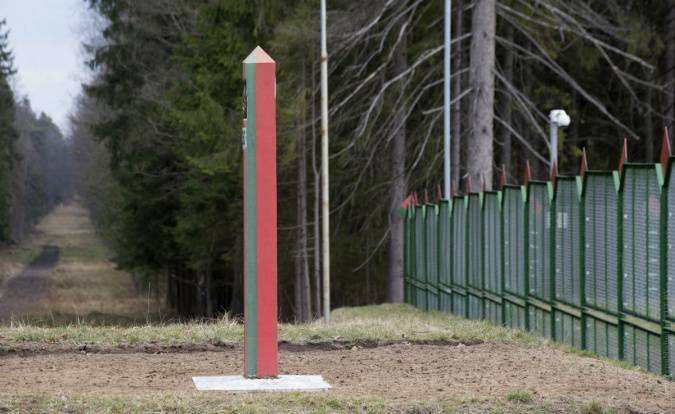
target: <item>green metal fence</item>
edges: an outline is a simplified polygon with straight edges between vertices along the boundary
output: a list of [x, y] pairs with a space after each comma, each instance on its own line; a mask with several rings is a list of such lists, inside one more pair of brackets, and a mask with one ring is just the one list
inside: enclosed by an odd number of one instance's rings
[[674, 158], [669, 158], [664, 167], [660, 164], [624, 164], [621, 171], [590, 171], [581, 176], [556, 178], [555, 182], [531, 181], [525, 186], [504, 185], [501, 191], [488, 191], [453, 197], [438, 204], [410, 205], [406, 211], [405, 241], [406, 301], [421, 309], [449, 312], [473, 319], [485, 319], [497, 324], [529, 331], [607, 357], [628, 361], [653, 372], [675, 377], [675, 225], [675, 180], [672, 166]]

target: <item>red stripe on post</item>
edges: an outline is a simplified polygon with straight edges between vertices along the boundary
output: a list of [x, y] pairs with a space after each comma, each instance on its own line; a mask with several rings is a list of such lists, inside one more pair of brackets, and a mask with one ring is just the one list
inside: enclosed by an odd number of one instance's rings
[[277, 296], [277, 211], [276, 166], [275, 74], [275, 63], [267, 55], [256, 67], [256, 112], [257, 162], [256, 166], [257, 182], [257, 233], [258, 311], [258, 356], [257, 377], [276, 377], [278, 373]]

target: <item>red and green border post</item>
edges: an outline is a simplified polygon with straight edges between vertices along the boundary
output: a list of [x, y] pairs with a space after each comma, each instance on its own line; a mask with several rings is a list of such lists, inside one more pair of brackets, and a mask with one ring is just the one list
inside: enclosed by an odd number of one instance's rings
[[244, 311], [245, 318], [244, 339], [244, 378], [269, 378], [278, 376], [277, 307], [277, 205], [276, 182], [276, 127], [275, 114], [276, 98], [275, 63], [262, 48], [258, 47], [243, 61], [243, 74], [246, 84], [245, 94], [246, 100], [245, 108], [246, 116], [243, 147], [244, 167]]

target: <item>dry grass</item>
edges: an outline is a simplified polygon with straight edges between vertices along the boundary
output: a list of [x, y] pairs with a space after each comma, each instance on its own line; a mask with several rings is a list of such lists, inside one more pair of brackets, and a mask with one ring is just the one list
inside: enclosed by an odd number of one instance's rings
[[33, 311], [31, 320], [50, 323], [64, 323], [90, 320], [99, 322], [108, 320], [113, 322], [125, 320], [145, 321], [159, 313], [161, 306], [153, 297], [137, 291], [129, 274], [118, 270], [110, 259], [111, 253], [96, 233], [89, 218], [88, 212], [76, 203], [69, 203], [58, 207], [41, 221], [33, 234], [19, 245], [0, 253], [0, 262], [15, 275], [37, 255], [44, 245], [56, 246], [59, 250], [59, 261], [53, 270], [49, 280], [49, 292], [46, 300], [36, 305]]
[[[310, 394], [289, 393], [285, 394], [252, 394], [228, 395], [226, 399], [221, 396], [207, 396], [201, 397], [160, 394], [152, 397], [89, 397], [41, 396], [14, 398], [0, 398], [0, 412], [62, 413], [158, 413], [175, 412], [187, 414], [198, 413], [332, 413], [399, 413], [404, 414], [497, 413], [527, 414], [542, 413], [579, 414], [589, 413], [587, 406], [573, 400], [564, 400], [536, 398], [528, 403], [512, 402], [502, 398], [460, 398], [430, 403], [392, 404], [380, 399], [372, 398], [353, 398], [335, 397], [323, 394]], [[590, 411], [594, 413], [612, 413], [617, 411], [600, 407], [601, 411]]]
[[[321, 321], [305, 324], [279, 324], [279, 339], [295, 343], [337, 341], [458, 341], [462, 342], [491, 341], [514, 342], [535, 345], [547, 342], [542, 339], [523, 332], [495, 326], [483, 321], [471, 321], [446, 314], [422, 312], [408, 305], [396, 305], [387, 304], [334, 310], [332, 324], [326, 325]], [[0, 327], [0, 339], [11, 342], [40, 342], [45, 343], [114, 345], [148, 343], [172, 345], [177, 343], [200, 342], [212, 342], [240, 343], [243, 339], [243, 328], [240, 321], [224, 317], [216, 321], [160, 324], [147, 324], [135, 326], [96, 326], [86, 323], [79, 323], [50, 327], [19, 323]]]

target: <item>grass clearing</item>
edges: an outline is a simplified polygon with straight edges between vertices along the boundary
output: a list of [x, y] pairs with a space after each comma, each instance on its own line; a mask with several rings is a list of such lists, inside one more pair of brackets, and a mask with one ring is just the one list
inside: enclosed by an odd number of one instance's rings
[[[523, 332], [495, 326], [483, 321], [472, 321], [446, 314], [422, 312], [408, 305], [383, 304], [370, 306], [338, 309], [333, 312], [331, 325], [327, 325], [320, 321], [304, 324], [279, 324], [279, 339], [284, 342], [303, 343], [337, 341], [372, 341], [379, 342], [402, 341], [445, 341], [470, 343], [480, 341], [499, 341], [535, 345], [543, 344], [548, 341]], [[84, 343], [108, 346], [148, 343], [169, 345], [179, 343], [195, 342], [220, 343], [239, 343], [243, 341], [243, 327], [240, 320], [224, 317], [216, 321], [179, 323], [149, 324], [134, 326], [101, 326], [84, 322], [67, 324], [62, 326], [40, 326], [18, 322], [0, 327], [0, 339], [6, 342], [32, 342], [74, 345]]]
[[522, 390], [518, 390], [507, 394], [506, 399], [511, 402], [522, 403], [530, 403], [534, 400], [534, 396], [528, 391]]

